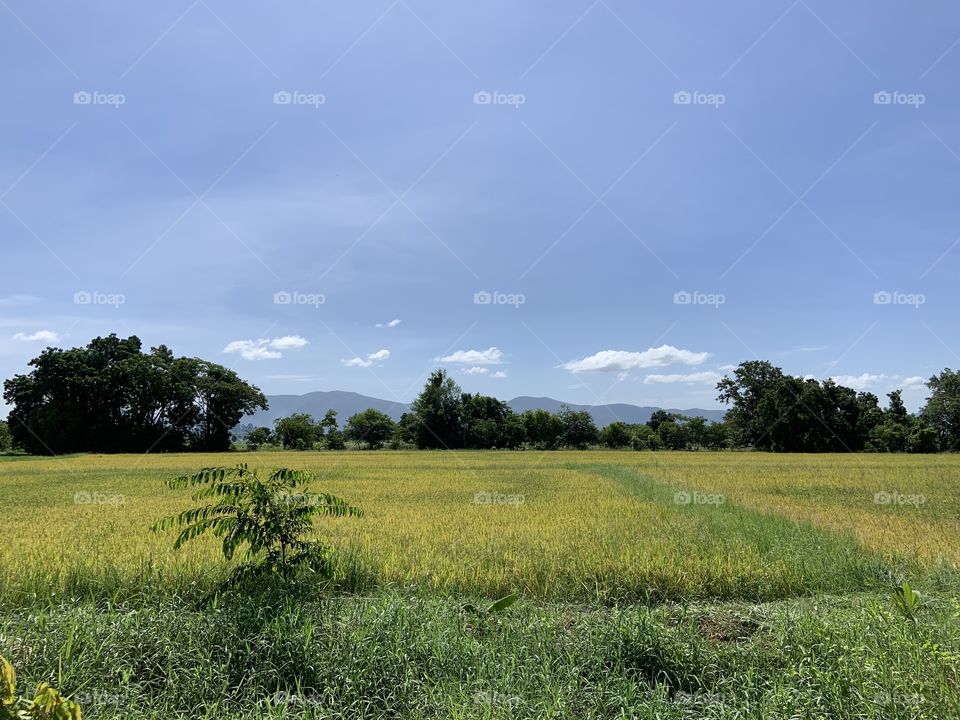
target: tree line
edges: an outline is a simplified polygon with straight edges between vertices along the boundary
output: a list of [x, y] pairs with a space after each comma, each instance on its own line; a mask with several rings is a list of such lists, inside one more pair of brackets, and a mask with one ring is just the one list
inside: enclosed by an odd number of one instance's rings
[[931, 395], [918, 413], [907, 412], [899, 390], [889, 393], [884, 408], [876, 395], [825, 381], [791, 376], [767, 361], [745, 361], [717, 384], [718, 401], [728, 406], [722, 423], [657, 410], [647, 423], [614, 422], [599, 430], [589, 412], [563, 407], [557, 414], [540, 409], [517, 413], [499, 398], [464, 392], [443, 368], [433, 372], [410, 408], [398, 421], [373, 408], [350, 416], [342, 430], [334, 410], [319, 419], [300, 413], [276, 420], [273, 428], [236, 427], [243, 417], [268, 406], [264, 393], [225, 367], [197, 358], [177, 357], [163, 344], [145, 353], [137, 336], [123, 339], [113, 335], [93, 339], [87, 346], [65, 350], [50, 347], [30, 362], [31, 372], [5, 381], [3, 398], [12, 406], [8, 422], [0, 424], [0, 451], [12, 446], [33, 454], [96, 452], [224, 451], [238, 444], [251, 450], [270, 445], [291, 449], [398, 448], [441, 449], [544, 449], [602, 447], [644, 450], [751, 449], [779, 452], [931, 452], [960, 450], [960, 373], [947, 369], [926, 381]]
[[927, 381], [931, 395], [918, 414], [908, 413], [899, 390], [888, 393], [886, 408], [875, 394], [842, 386], [830, 379], [822, 381], [791, 376], [767, 361], [747, 361], [718, 383], [718, 401], [729, 406], [722, 423], [656, 410], [646, 423], [631, 424], [616, 420], [599, 430], [589, 412], [564, 407], [557, 414], [541, 409], [516, 413], [502, 400], [478, 394], [465, 393], [443, 369], [433, 372], [409, 411], [396, 422], [384, 413], [371, 408], [350, 417], [341, 431], [334, 410], [318, 422], [303, 412], [276, 420], [274, 428], [248, 428], [245, 445], [254, 449], [271, 443], [290, 449], [343, 449], [348, 442], [371, 449], [415, 447], [422, 449], [546, 449], [601, 447], [643, 450], [750, 449], [778, 452], [898, 452], [925, 453], [960, 450], [960, 374], [947, 369]]
[[930, 394], [924, 406], [915, 414], [909, 413], [903, 403], [901, 389], [888, 393], [886, 408], [881, 407], [879, 399], [875, 394], [842, 386], [830, 379], [820, 381], [788, 375], [767, 361], [747, 361], [718, 383], [719, 401], [729, 406], [723, 423], [728, 426], [732, 446], [780, 452], [904, 452], [923, 453], [960, 450], [960, 373], [947, 368], [925, 382]]

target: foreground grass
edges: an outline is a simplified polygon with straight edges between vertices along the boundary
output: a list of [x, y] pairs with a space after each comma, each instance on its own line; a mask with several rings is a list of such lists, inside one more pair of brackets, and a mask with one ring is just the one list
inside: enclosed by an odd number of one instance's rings
[[[0, 600], [17, 603], [52, 596], [123, 599], [138, 595], [210, 590], [227, 571], [212, 542], [170, 553], [171, 535], [151, 533], [147, 528], [159, 518], [190, 506], [189, 491], [166, 490], [163, 479], [207, 465], [246, 462], [269, 467], [285, 464], [314, 471], [316, 488], [338, 494], [365, 509], [364, 519], [329, 522], [322, 527], [341, 550], [339, 588], [361, 592], [379, 584], [495, 597], [512, 591], [543, 600], [613, 603], [717, 599], [769, 600], [821, 593], [841, 593], [886, 587], [892, 580], [955, 572], [960, 552], [960, 456], [778, 456], [737, 453], [564, 452], [384, 453], [276, 453], [237, 455], [100, 456], [8, 460], [0, 465], [0, 507], [15, 509], [4, 517], [4, 536], [15, 541], [0, 545]], [[876, 492], [923, 496], [922, 504], [875, 503]], [[496, 493], [524, 501], [513, 504], [475, 504], [475, 493]]]
[[85, 717], [110, 718], [537, 718], [819, 718], [960, 718], [960, 604], [945, 597], [933, 597], [915, 624], [894, 614], [884, 597], [825, 598], [758, 605], [730, 604], [608, 608], [522, 603], [484, 623], [471, 619], [452, 598], [380, 593], [370, 596], [334, 597], [273, 607], [261, 598], [202, 609], [170, 598], [158, 605], [54, 606], [11, 615], [0, 620], [0, 652], [15, 660], [25, 681], [53, 680], [84, 703]]

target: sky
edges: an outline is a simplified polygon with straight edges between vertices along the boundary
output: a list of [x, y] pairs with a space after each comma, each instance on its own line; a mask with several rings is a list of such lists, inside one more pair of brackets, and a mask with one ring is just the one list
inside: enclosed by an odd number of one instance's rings
[[466, 390], [502, 397], [545, 395], [570, 402], [716, 408], [716, 381], [743, 360], [767, 359], [795, 375], [830, 378], [880, 395], [900, 386], [911, 409], [925, 400], [924, 378], [960, 363], [956, 316], [960, 262], [960, 96], [960, 12], [954, 4], [807, 0], [636, 3], [618, 0], [445, 3], [405, 0], [340, 3], [181, 0], [153, 3], [0, 0], [0, 361], [0, 378], [20, 373], [45, 346], [74, 347], [111, 332], [221, 363], [270, 394], [342, 389], [409, 402], [432, 369], [445, 366]]

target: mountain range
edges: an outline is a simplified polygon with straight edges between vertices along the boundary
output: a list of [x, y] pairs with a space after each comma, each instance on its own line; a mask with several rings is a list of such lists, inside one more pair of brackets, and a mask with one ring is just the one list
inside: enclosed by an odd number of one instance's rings
[[[318, 391], [300, 395], [267, 395], [269, 409], [245, 416], [240, 423], [272, 427], [274, 420], [298, 412], [307, 413], [320, 420], [329, 409], [337, 410], [341, 427], [351, 415], [370, 408], [378, 409], [396, 420], [411, 407], [408, 403], [396, 402], [345, 391]], [[557, 413], [565, 404], [572, 410], [588, 410], [599, 428], [619, 419], [630, 424], [647, 422], [654, 411], [660, 408], [627, 404], [583, 405], [564, 402], [547, 397], [520, 396], [508, 401], [509, 406], [518, 413], [533, 409], [542, 409]], [[724, 410], [695, 408], [687, 409], [666, 408], [669, 412], [690, 416], [700, 416], [713, 421], [721, 421], [724, 415]]]

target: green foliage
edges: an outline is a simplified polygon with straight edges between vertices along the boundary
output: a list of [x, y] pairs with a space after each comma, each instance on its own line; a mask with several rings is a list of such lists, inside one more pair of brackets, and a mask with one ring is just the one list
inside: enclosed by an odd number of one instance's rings
[[269, 428], [265, 427], [255, 427], [246, 434], [246, 444], [249, 449], [256, 450], [262, 446], [270, 443], [273, 438], [273, 434]]
[[912, 589], [909, 582], [905, 581], [901, 585], [895, 588], [892, 594], [892, 599], [895, 607], [904, 617], [913, 622], [916, 622], [916, 616], [921, 606], [921, 598], [919, 593]]
[[48, 348], [30, 362], [32, 372], [4, 381], [4, 399], [11, 405], [10, 430], [17, 445], [34, 454], [56, 454], [76, 452], [220, 451], [230, 448], [232, 430], [244, 415], [268, 405], [260, 390], [242, 381], [231, 369], [195, 358], [178, 358], [162, 344], [145, 354], [136, 335], [125, 339], [112, 335], [93, 339], [86, 347], [65, 350]]
[[859, 452], [864, 450], [884, 452], [931, 452], [939, 450], [960, 449], [960, 375], [947, 369], [927, 383], [934, 393], [919, 416], [912, 416], [906, 410], [899, 390], [888, 394], [888, 408], [881, 409], [877, 396], [839, 385], [830, 379], [822, 381], [785, 375], [782, 370], [765, 361], [743, 362], [732, 375], [718, 382], [718, 400], [731, 406], [726, 415], [725, 424], [730, 430], [730, 440], [736, 445], [780, 452]]
[[520, 597], [515, 592], [501, 598], [484, 608], [468, 603], [463, 606], [463, 610], [479, 616], [488, 617], [503, 612], [517, 601]]
[[461, 415], [463, 426], [464, 447], [478, 449], [491, 448], [515, 448], [522, 443], [524, 436], [523, 428], [514, 412], [507, 403], [489, 396], [465, 393], [461, 398]]
[[0, 421], [0, 452], [5, 452], [11, 450], [13, 443], [13, 439], [10, 431], [8, 421]]
[[392, 419], [386, 414], [375, 409], [371, 408], [349, 417], [344, 433], [346, 438], [366, 445], [371, 449], [379, 449], [395, 434], [396, 426]]
[[558, 416], [543, 409], [534, 409], [523, 412], [520, 416], [520, 421], [524, 429], [527, 442], [537, 449], [554, 449], [560, 446], [564, 428], [563, 424]]
[[175, 527], [181, 530], [174, 543], [174, 549], [209, 532], [222, 539], [222, 553], [227, 560], [232, 559], [237, 550], [245, 546], [244, 563], [234, 570], [232, 582], [272, 575], [289, 579], [294, 571], [301, 567], [324, 573], [328, 567], [329, 548], [321, 542], [307, 538], [315, 516], [345, 517], [362, 515], [361, 511], [340, 498], [327, 494], [308, 493], [305, 487], [311, 476], [307, 472], [283, 468], [275, 470], [264, 480], [242, 463], [234, 468], [206, 468], [192, 475], [179, 476], [167, 482], [170, 488], [201, 486], [192, 496], [195, 501], [214, 499], [211, 502], [166, 518], [155, 524], [153, 530], [159, 531]]
[[633, 441], [634, 435], [629, 425], [621, 421], [616, 421], [609, 424], [602, 429], [599, 434], [599, 442], [605, 446], [611, 448], [622, 448], [630, 446]]
[[64, 697], [47, 683], [43, 682], [39, 683], [32, 699], [18, 698], [16, 691], [16, 673], [12, 664], [4, 657], [0, 655], [0, 720], [82, 720], [82, 714], [80, 705]]
[[657, 450], [661, 448], [661, 442], [658, 434], [647, 424], [642, 424], [634, 427], [634, 435], [632, 443], [632, 447], [636, 450]]
[[415, 419], [412, 423], [412, 435], [418, 448], [433, 448], [446, 449], [462, 447], [462, 414], [461, 389], [453, 379], [441, 368], [431, 373], [421, 394], [414, 400], [411, 409]]
[[932, 394], [921, 414], [935, 433], [939, 449], [946, 451], [960, 451], [960, 371], [953, 371], [946, 367], [940, 374], [932, 376], [926, 383]]
[[289, 416], [275, 420], [274, 436], [286, 449], [301, 450], [308, 450], [312, 448], [315, 442], [322, 438], [322, 432], [309, 413], [294, 413]]
[[598, 432], [593, 418], [587, 410], [575, 411], [565, 405], [557, 415], [563, 427], [561, 439], [563, 445], [582, 449], [597, 442]]
[[662, 423], [674, 421], [675, 417], [673, 414], [661, 409], [657, 409], [652, 413], [650, 418], [646, 423], [652, 430], [657, 431]]

